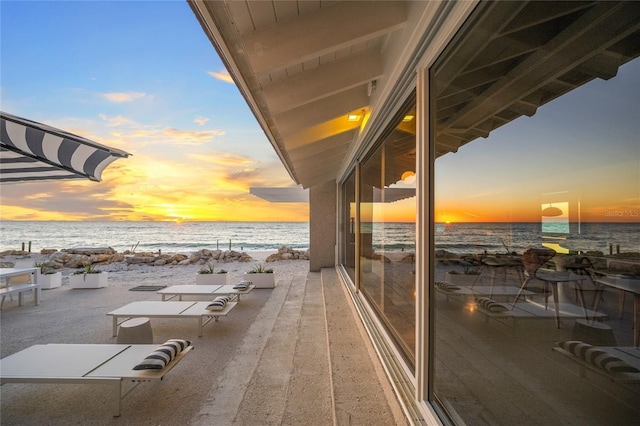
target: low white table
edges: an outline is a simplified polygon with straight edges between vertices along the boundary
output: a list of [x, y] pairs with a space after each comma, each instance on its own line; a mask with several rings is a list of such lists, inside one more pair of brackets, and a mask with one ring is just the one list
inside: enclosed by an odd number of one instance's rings
[[[161, 380], [194, 346], [190, 346], [181, 352], [162, 370], [132, 370], [140, 362], [160, 345], [80, 344], [46, 344], [44, 345], [35, 345], [0, 360], [0, 383], [50, 383], [73, 384], [101, 384], [108, 385], [116, 402], [114, 416], [121, 416], [121, 400], [135, 387], [142, 382]], [[132, 388], [123, 393], [123, 381], [130, 381], [134, 383]]]
[[[129, 304], [108, 313], [107, 316], [113, 316], [113, 337], [117, 337], [117, 329], [118, 325], [130, 318], [144, 317], [153, 318], [185, 318], [196, 319], [198, 322], [198, 337], [202, 337], [202, 328], [213, 319], [217, 322], [220, 316], [225, 316], [236, 306], [237, 302], [228, 302], [223, 310], [217, 311], [210, 311], [205, 308], [212, 302], [174, 301], [138, 301]], [[118, 318], [126, 318], [119, 322]]]

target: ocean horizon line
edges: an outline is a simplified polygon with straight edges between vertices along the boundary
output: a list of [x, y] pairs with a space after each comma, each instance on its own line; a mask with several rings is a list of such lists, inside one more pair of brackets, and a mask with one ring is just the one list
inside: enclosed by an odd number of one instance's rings
[[159, 223], [173, 224], [202, 223], [309, 223], [309, 221], [246, 221], [224, 220], [198, 220], [194, 221], [158, 220], [47, 220], [25, 219], [0, 219], [0, 222], [35, 222], [39, 223], [46, 222], [53, 222], [72, 223], [76, 222], [81, 223]]
[[[280, 223], [309, 223], [309, 221], [294, 221], [290, 220], [284, 221], [273, 220], [267, 221], [258, 221], [216, 220], [49, 220], [27, 219], [0, 219], [0, 222], [19, 222], [42, 223], [46, 222], [67, 223], [143, 223], [166, 224], [181, 224], [204, 223]], [[529, 225], [534, 224], [538, 224], [542, 225], [543, 223], [539, 221], [460, 221], [446, 222], [434, 222], [434, 224], [442, 225], [471, 224], [525, 224]], [[640, 224], [640, 220], [630, 220], [628, 221], [574, 221], [564, 222], [572, 225], [579, 224]], [[386, 221], [384, 222], [367, 222], [365, 223], [386, 224], [415, 224], [415, 222], [409, 221]]]

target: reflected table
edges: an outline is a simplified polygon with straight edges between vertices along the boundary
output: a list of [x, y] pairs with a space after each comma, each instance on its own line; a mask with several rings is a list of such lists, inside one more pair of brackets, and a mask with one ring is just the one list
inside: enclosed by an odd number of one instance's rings
[[582, 281], [589, 278], [583, 275], [579, 275], [569, 271], [555, 271], [540, 269], [535, 273], [535, 277], [549, 285], [551, 289], [554, 303], [556, 328], [560, 328], [559, 313], [559, 302], [558, 285], [562, 283], [574, 283], [578, 292], [578, 298], [584, 314], [585, 319], [588, 320], [588, 315], [585, 305], [584, 296], [582, 290]]
[[[622, 275], [603, 275], [598, 277], [595, 281], [598, 286], [604, 285], [627, 292], [632, 293], [634, 299], [633, 306], [633, 343], [636, 348], [640, 341], [640, 278]], [[596, 300], [594, 304], [594, 310], [598, 309], [601, 297], [596, 297]]]
[[476, 279], [473, 286], [479, 281], [486, 271], [489, 272], [491, 288], [495, 285], [495, 281], [498, 271], [500, 271], [504, 274], [505, 284], [507, 280], [507, 273], [509, 269], [514, 269], [516, 272], [520, 282], [524, 281], [523, 268], [522, 260], [516, 256], [492, 256], [481, 259], [482, 266], [481, 272]]

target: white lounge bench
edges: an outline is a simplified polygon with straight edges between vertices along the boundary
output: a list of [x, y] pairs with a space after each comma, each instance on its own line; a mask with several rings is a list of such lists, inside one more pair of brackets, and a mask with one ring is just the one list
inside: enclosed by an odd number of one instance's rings
[[[134, 370], [133, 368], [160, 345], [86, 344], [46, 344], [44, 345], [35, 345], [0, 360], [0, 383], [99, 384], [108, 385], [116, 403], [114, 416], [121, 416], [121, 400], [142, 382], [159, 381], [180, 362], [193, 347], [189, 345], [162, 369], [146, 370]], [[123, 393], [123, 385], [125, 381], [133, 383], [132, 387]]]
[[[640, 383], [640, 348], [633, 347], [592, 346], [580, 341], [568, 341], [559, 343], [551, 349], [574, 361], [579, 367], [579, 373], [580, 377], [586, 378], [586, 371], [588, 370], [606, 377], [613, 382], [622, 383], [632, 383], [636, 384]], [[577, 350], [577, 354], [569, 349], [577, 344], [582, 345], [582, 350]], [[600, 352], [598, 354], [588, 354], [588, 350]], [[609, 362], [612, 358], [616, 361]], [[624, 367], [619, 366], [623, 363]]]
[[559, 303], [557, 313], [555, 310], [551, 301], [547, 307], [542, 303], [538, 303], [530, 301], [524, 302], [519, 302], [514, 305], [488, 301], [487, 298], [479, 298], [475, 300], [485, 300], [485, 306], [480, 303], [474, 305], [473, 309], [484, 315], [486, 320], [490, 319], [501, 320], [511, 320], [514, 334], [518, 324], [522, 320], [529, 320], [540, 319], [544, 320], [573, 319], [577, 320], [585, 318], [585, 314], [589, 317], [585, 320], [604, 320], [609, 319], [607, 315], [603, 313], [590, 310], [584, 310], [579, 306], [568, 303]]
[[[504, 299], [515, 298], [519, 291], [519, 287], [509, 286], [494, 286], [486, 285], [466, 286], [454, 285], [445, 281], [435, 282], [435, 290], [447, 297], [447, 301], [449, 301], [450, 297], [455, 298], [467, 299], [477, 297], [490, 297], [495, 298], [500, 297]], [[527, 296], [536, 294], [534, 292], [527, 290], [523, 290], [520, 294]]]
[[[174, 301], [139, 301], [133, 302], [106, 314], [113, 317], [113, 336], [117, 337], [117, 328], [119, 324], [130, 318], [142, 317], [155, 318], [179, 318], [196, 319], [198, 324], [198, 337], [202, 337], [202, 328], [213, 319], [217, 322], [220, 316], [225, 316], [236, 306], [237, 302], [227, 302], [223, 310], [215, 311], [205, 309], [212, 302]], [[121, 321], [118, 321], [119, 318], [125, 318]]]
[[181, 301], [183, 296], [212, 296], [226, 295], [231, 297], [238, 301], [240, 300], [240, 296], [251, 292], [255, 287], [254, 285], [250, 285], [244, 290], [234, 289], [232, 285], [175, 285], [158, 290], [157, 293], [161, 295], [163, 301], [172, 299], [176, 297]]

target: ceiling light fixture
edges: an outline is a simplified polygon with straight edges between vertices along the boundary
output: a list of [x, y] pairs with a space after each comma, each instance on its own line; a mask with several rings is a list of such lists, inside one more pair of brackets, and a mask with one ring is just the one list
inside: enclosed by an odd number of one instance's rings
[[416, 117], [413, 115], [407, 115], [403, 118], [403, 122], [407, 122], [411, 121]]
[[563, 214], [562, 210], [549, 204], [549, 206], [543, 209], [542, 212], [542, 216], [549, 217], [555, 217], [560, 216]]
[[414, 183], [416, 179], [415, 172], [411, 171], [406, 171], [402, 174], [401, 179], [405, 184], [410, 185]]

